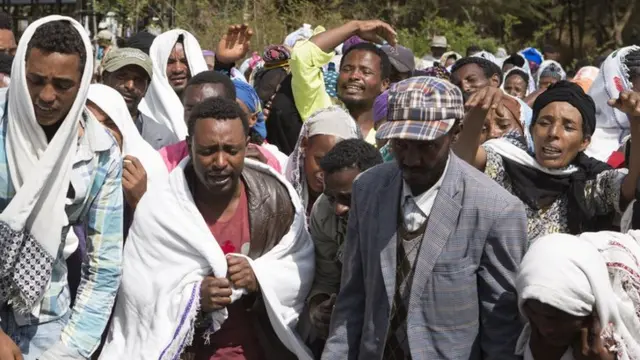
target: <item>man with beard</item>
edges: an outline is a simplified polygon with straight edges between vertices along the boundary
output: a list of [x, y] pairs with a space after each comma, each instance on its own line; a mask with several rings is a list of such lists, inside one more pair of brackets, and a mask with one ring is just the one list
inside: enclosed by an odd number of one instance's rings
[[383, 164], [361, 174], [353, 184], [347, 236], [343, 258], [342, 282], [333, 313], [329, 338], [322, 356], [322, 360], [365, 359], [518, 359], [513, 353], [521, 328], [514, 282], [518, 266], [524, 254], [527, 241], [526, 213], [522, 203], [496, 183], [478, 172], [452, 153], [450, 148], [464, 111], [462, 92], [447, 81], [429, 77], [416, 77], [394, 84], [389, 91], [388, 121], [379, 128], [377, 138], [390, 140], [396, 161]]
[[315, 277], [311, 291], [308, 297], [308, 304], [311, 324], [313, 329], [311, 338], [315, 338], [314, 349], [321, 351], [328, 334], [329, 324], [336, 296], [340, 287], [340, 280], [344, 242], [346, 235], [348, 215], [351, 202], [351, 190], [354, 179], [361, 173], [383, 162], [380, 152], [372, 145], [360, 139], [349, 139], [340, 142], [321, 159], [320, 164], [324, 177], [324, 192], [315, 203], [310, 216], [309, 225], [310, 232], [315, 245], [316, 259]]
[[313, 273], [313, 246], [306, 228], [304, 209], [293, 186], [266, 165], [245, 158], [249, 136], [249, 122], [245, 113], [235, 101], [221, 97], [206, 98], [192, 109], [188, 121], [188, 136], [189, 157], [172, 172], [166, 185], [151, 188], [138, 206], [124, 255], [126, 267], [108, 342], [102, 354], [103, 359], [179, 358], [186, 344], [194, 340], [190, 352], [197, 359], [267, 359], [281, 360], [305, 358], [307, 351], [290, 328], [295, 324], [310, 286]]
[[[9, 90], [0, 94], [0, 109], [4, 109], [0, 123], [0, 263], [3, 269], [0, 284], [0, 359], [53, 360], [90, 358], [99, 343], [107, 323], [120, 281], [123, 235], [122, 159], [117, 144], [97, 120], [84, 112], [87, 95], [93, 71], [91, 43], [82, 25], [69, 17], [51, 16], [37, 20], [26, 29], [18, 46]], [[79, 290], [72, 309], [65, 260], [79, 245], [68, 240], [67, 235], [72, 225], [82, 225], [86, 230], [87, 254], [83, 257]]]
[[502, 82], [502, 73], [500, 68], [492, 62], [483, 58], [471, 56], [458, 60], [453, 66], [451, 70], [451, 82], [462, 90], [465, 99], [467, 99], [473, 94], [485, 87], [489, 86], [499, 88]]
[[[333, 49], [351, 37], [358, 36], [367, 41], [379, 43], [384, 39], [393, 47], [396, 43], [396, 33], [388, 23], [377, 20], [351, 21], [340, 27], [319, 33], [307, 41], [298, 44], [294, 49], [291, 60], [292, 86], [295, 103], [303, 121], [317, 111], [332, 105], [332, 101], [326, 90], [323, 78], [322, 67], [330, 62], [334, 55]], [[371, 43], [361, 43], [349, 48], [343, 55], [339, 69], [337, 88], [338, 98], [344, 103], [351, 115], [357, 122], [366, 141], [375, 145], [375, 130], [373, 126], [373, 103], [376, 97], [388, 87], [391, 70], [391, 64], [385, 52]]]

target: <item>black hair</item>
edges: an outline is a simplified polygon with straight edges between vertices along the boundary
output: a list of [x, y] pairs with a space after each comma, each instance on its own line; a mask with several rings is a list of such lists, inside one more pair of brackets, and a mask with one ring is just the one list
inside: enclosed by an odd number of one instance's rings
[[210, 70], [201, 72], [192, 77], [187, 83], [187, 87], [194, 85], [213, 84], [220, 84], [224, 86], [225, 92], [225, 98], [230, 99], [235, 101], [236, 97], [236, 89], [232, 81], [228, 76], [217, 71]]
[[503, 65], [504, 67], [504, 64], [510, 64], [515, 66], [516, 67], [522, 68], [525, 64], [525, 58], [522, 56], [516, 53], [511, 55], [504, 61]]
[[632, 50], [625, 56], [624, 63], [629, 70], [629, 81], [632, 81], [636, 78], [640, 76], [640, 50]]
[[0, 12], [0, 29], [3, 30], [8, 30], [12, 31], [12, 25], [13, 23], [11, 15], [5, 12]]
[[571, 79], [575, 77], [577, 73], [577, 71], [575, 70], [567, 70], [566, 73], [566, 79]]
[[500, 85], [502, 81], [502, 72], [500, 68], [494, 63], [486, 59], [479, 57], [466, 57], [457, 61], [453, 66], [451, 70], [451, 74], [453, 74], [460, 69], [465, 66], [471, 64], [475, 64], [482, 68], [484, 74], [487, 79], [489, 79], [496, 74], [499, 80]]
[[347, 139], [336, 144], [320, 161], [320, 167], [325, 173], [330, 174], [349, 168], [357, 168], [362, 172], [383, 162], [380, 152], [372, 145], [361, 139]]
[[126, 47], [126, 40], [122, 37], [118, 37], [120, 36], [116, 37], [116, 44], [118, 48], [122, 48]]
[[528, 86], [529, 80], [529, 76], [524, 70], [517, 68], [515, 68], [509, 72], [504, 79], [506, 83], [506, 80], [509, 78], [513, 76], [520, 76]]
[[144, 52], [149, 56], [150, 50], [151, 44], [152, 44], [156, 36], [146, 31], [140, 31], [131, 37], [126, 39], [125, 43], [126, 47], [138, 49]]
[[36, 29], [28, 44], [27, 53], [28, 58], [32, 48], [36, 48], [48, 53], [77, 54], [80, 58], [80, 72], [85, 67], [87, 56], [82, 37], [70, 22], [65, 20], [58, 20], [43, 24]]
[[473, 44], [475, 45], [470, 45], [466, 50], [466, 56], [469, 57], [476, 53], [481, 52], [482, 50], [482, 48], [477, 45]]
[[381, 76], [382, 80], [389, 79], [391, 72], [391, 64], [387, 54], [381, 49], [372, 43], [365, 42], [354, 45], [345, 51], [341, 59], [340, 68], [350, 52], [358, 50], [372, 52], [380, 58], [381, 70]]
[[246, 114], [236, 102], [235, 100], [219, 97], [214, 97], [212, 98], [208, 98], [197, 104], [192, 111], [187, 122], [189, 136], [193, 136], [196, 123], [199, 119], [211, 118], [222, 121], [237, 119], [241, 119], [245, 135], [248, 136], [250, 132], [249, 122]]

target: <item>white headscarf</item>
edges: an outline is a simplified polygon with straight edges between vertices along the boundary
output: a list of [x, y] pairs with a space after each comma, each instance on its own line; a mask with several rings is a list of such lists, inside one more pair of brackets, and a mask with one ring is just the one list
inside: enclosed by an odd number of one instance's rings
[[533, 78], [528, 70], [528, 68], [526, 69], [518, 67], [515, 67], [510, 69], [504, 73], [503, 80], [501, 85], [501, 89], [505, 90], [505, 87], [506, 81], [510, 74], [511, 73], [517, 70], [523, 72], [528, 75], [528, 81], [525, 96], [529, 95], [531, 92], [531, 87], [530, 85], [534, 84], [534, 82]]
[[[10, 302], [18, 313], [38, 312], [37, 306], [50, 280], [52, 264], [56, 258], [62, 239], [62, 230], [69, 222], [65, 211], [66, 197], [69, 187], [72, 168], [77, 149], [79, 125], [93, 71], [93, 60], [91, 42], [84, 28], [72, 18], [54, 15], [39, 19], [27, 27], [18, 45], [15, 60], [12, 67], [12, 81], [9, 87], [6, 144], [9, 171], [16, 194], [0, 216], [0, 223], [3, 228], [0, 237], [0, 257], [3, 261], [1, 276], [0, 300]], [[47, 23], [61, 20], [71, 23], [83, 41], [86, 60], [76, 98], [69, 112], [62, 122], [54, 137], [49, 142], [42, 128], [37, 121], [26, 81], [26, 57], [28, 45], [37, 28]], [[8, 225], [15, 233], [11, 234], [3, 225]]]
[[354, 119], [344, 110], [338, 106], [332, 106], [318, 111], [309, 117], [303, 125], [297, 142], [293, 152], [290, 154], [285, 171], [285, 178], [293, 185], [303, 202], [305, 209], [307, 209], [309, 204], [309, 197], [307, 183], [304, 168], [304, 154], [300, 147], [303, 139], [312, 137], [316, 135], [332, 135], [342, 140], [362, 137], [358, 126]]
[[183, 36], [183, 48], [189, 65], [190, 73], [192, 77], [201, 72], [209, 70], [196, 37], [183, 29], [174, 29], [157, 36], [150, 47], [150, 54], [153, 64], [153, 76], [148, 90], [143, 100], [139, 106], [139, 110], [145, 115], [157, 122], [165, 125], [171, 129], [176, 137], [176, 142], [185, 139], [187, 134], [187, 129], [184, 119], [184, 110], [181, 100], [170, 85], [166, 72], [167, 65], [169, 57], [179, 37]]
[[495, 64], [501, 68], [501, 65], [493, 54], [489, 52], [485, 51], [481, 51], [477, 53], [472, 55], [472, 57], [476, 57], [483, 58], [490, 61]]
[[[602, 337], [610, 336], [618, 342], [618, 358], [623, 360], [636, 359], [640, 356], [640, 315], [629, 300], [629, 295], [637, 297], [640, 290], [640, 279], [637, 272], [640, 249], [634, 239], [622, 234], [610, 232], [584, 233], [580, 237], [560, 233], [548, 235], [537, 239], [529, 249], [522, 261], [516, 280], [516, 287], [518, 294], [518, 303], [521, 310], [526, 300], [536, 300], [572, 315], [582, 317], [591, 315], [596, 311], [603, 329]], [[531, 333], [531, 326], [528, 322], [518, 342], [517, 354], [525, 354], [525, 360], [530, 356], [528, 344]], [[617, 276], [616, 271], [626, 268], [635, 272], [635, 278]], [[629, 285], [636, 285], [635, 289], [625, 290], [619, 281], [625, 281]], [[621, 264], [612, 263], [611, 260], [624, 262]], [[567, 358], [573, 358], [568, 350]], [[627, 256], [621, 256], [625, 251]]]
[[546, 60], [541, 63], [541, 64], [536, 75], [536, 87], [539, 88], [540, 86], [540, 79], [546, 68], [553, 66], [557, 67], [560, 71], [556, 73], [560, 76], [560, 80], [565, 80], [566, 78], [566, 73], [563, 69], [561, 65], [557, 62], [553, 60]]
[[166, 181], [168, 174], [167, 168], [158, 152], [152, 148], [150, 144], [143, 139], [137, 129], [132, 119], [122, 96], [114, 89], [105, 85], [99, 84], [92, 84], [89, 89], [88, 99], [95, 104], [112, 119], [122, 134], [123, 142], [122, 151], [123, 155], [130, 155], [136, 157], [143, 166], [147, 174], [147, 183], [150, 184], [155, 181]]
[[627, 115], [620, 111], [611, 107], [607, 103], [608, 99], [617, 99], [621, 92], [632, 89], [632, 85], [629, 79], [629, 70], [625, 64], [626, 57], [630, 52], [640, 50], [639, 46], [629, 46], [618, 50], [609, 55], [603, 63], [599, 72], [588, 93], [594, 100], [596, 107], [596, 129], [591, 139], [591, 143], [585, 152], [587, 155], [606, 162], [612, 152], [616, 151], [622, 143], [623, 138], [630, 134], [630, 125]]

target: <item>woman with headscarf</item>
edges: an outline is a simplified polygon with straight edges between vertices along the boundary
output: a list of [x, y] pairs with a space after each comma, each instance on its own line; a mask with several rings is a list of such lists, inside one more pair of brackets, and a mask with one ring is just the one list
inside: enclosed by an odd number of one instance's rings
[[449, 51], [444, 53], [440, 59], [439, 64], [445, 68], [446, 69], [451, 67], [454, 63], [462, 58], [462, 55], [461, 55], [454, 51]]
[[596, 127], [592, 143], [587, 150], [588, 155], [602, 161], [607, 161], [611, 154], [623, 144], [623, 140], [630, 134], [630, 122], [626, 114], [608, 105], [608, 100], [619, 96], [623, 91], [640, 91], [640, 46], [629, 46], [618, 50], [609, 55], [601, 66], [601, 70], [589, 90], [589, 95], [594, 99], [597, 111]]
[[528, 85], [530, 77], [523, 69], [516, 67], [510, 69], [506, 72], [504, 76], [504, 80], [501, 87], [506, 93], [519, 99], [523, 101], [528, 94]]
[[547, 235], [535, 241], [523, 258], [516, 280], [519, 308], [527, 322], [518, 342], [516, 353], [526, 360], [545, 360], [606, 359], [631, 360], [640, 358], [640, 265], [637, 261], [640, 257], [640, 232], [625, 234], [610, 232], [586, 233], [579, 236], [560, 234]]
[[264, 67], [256, 72], [253, 81], [253, 85], [262, 103], [264, 108], [277, 91], [280, 84], [289, 73], [289, 60], [291, 57], [290, 49], [283, 45], [270, 45], [265, 50], [262, 57], [264, 61]]
[[320, 159], [334, 147], [336, 143], [342, 140], [356, 138], [362, 138], [359, 128], [355, 121], [345, 110], [337, 106], [333, 106], [320, 110], [314, 114], [304, 123], [294, 150], [289, 157], [285, 173], [285, 177], [297, 191], [309, 215], [314, 202], [323, 190], [323, 184], [322, 171], [319, 165]]
[[253, 87], [244, 81], [238, 80], [232, 80], [236, 89], [236, 101], [247, 115], [250, 126], [250, 143], [264, 147], [273, 157], [267, 157], [267, 164], [271, 166], [281, 173], [286, 166], [288, 160], [288, 156], [279, 151], [277, 147], [266, 142], [267, 133], [264, 116], [262, 112], [260, 101], [256, 92]]
[[[552, 86], [539, 96], [534, 103], [532, 121], [528, 127], [531, 135], [531, 140], [521, 137], [505, 137], [488, 141], [480, 146], [480, 133], [489, 107], [493, 109], [500, 100], [500, 89], [483, 89], [480, 93], [474, 94], [467, 104], [470, 109], [464, 121], [464, 129], [456, 145], [456, 153], [500, 184], [524, 202], [527, 211], [529, 239], [534, 239], [550, 233], [566, 233], [577, 234], [587, 231], [608, 229], [616, 212], [620, 213], [635, 198], [636, 184], [640, 170], [640, 164], [632, 163], [629, 172], [611, 169], [608, 165], [588, 157], [584, 154], [595, 128], [595, 108], [593, 100], [577, 85], [564, 80]], [[632, 99], [619, 99], [620, 103], [616, 105], [636, 115], [629, 102], [637, 98], [635, 93]]]
[[566, 74], [561, 65], [557, 62], [553, 60], [544, 60], [538, 70], [536, 77], [536, 85], [538, 89], [548, 88], [550, 85], [554, 84], [559, 81], [566, 79]]

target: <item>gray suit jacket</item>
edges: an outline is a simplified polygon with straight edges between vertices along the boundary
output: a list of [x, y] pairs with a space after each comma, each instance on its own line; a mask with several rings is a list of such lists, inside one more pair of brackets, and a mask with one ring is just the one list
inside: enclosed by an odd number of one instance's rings
[[[412, 360], [467, 359], [477, 360], [518, 359], [514, 354], [517, 339], [522, 328], [519, 316], [514, 282], [518, 266], [524, 254], [527, 241], [527, 223], [524, 205], [496, 183], [451, 153], [451, 161], [428, 221], [426, 232], [417, 260], [410, 298], [407, 323]], [[402, 174], [396, 163], [391, 161], [366, 171], [354, 182], [340, 289], [332, 318], [330, 334], [322, 356], [323, 360], [361, 359], [366, 360], [381, 359], [389, 328], [391, 307], [396, 284], [396, 238], [402, 183]]]

